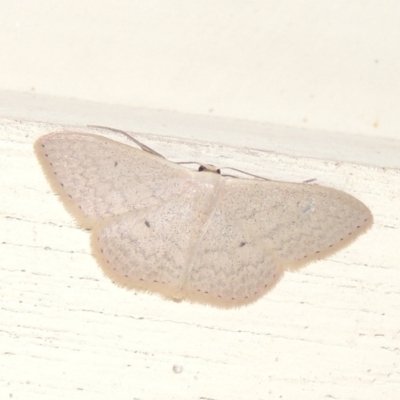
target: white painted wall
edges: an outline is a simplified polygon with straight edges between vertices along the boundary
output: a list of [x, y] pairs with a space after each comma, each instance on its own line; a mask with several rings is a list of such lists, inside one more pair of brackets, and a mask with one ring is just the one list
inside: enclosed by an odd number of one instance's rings
[[[37, 1], [19, 0], [0, 4], [0, 399], [141, 399], [334, 399], [343, 400], [397, 399], [400, 392], [399, 365], [400, 244], [400, 131], [399, 34], [400, 6], [394, 1], [200, 1]], [[184, 303], [171, 303], [158, 297], [119, 289], [103, 276], [90, 253], [88, 232], [80, 231], [50, 189], [33, 154], [33, 141], [40, 135], [60, 129], [88, 130], [86, 123], [126, 129], [172, 160], [193, 160], [237, 168], [278, 180], [299, 181], [316, 177], [318, 183], [351, 193], [368, 205], [376, 219], [373, 228], [347, 249], [295, 273], [288, 273], [272, 292], [250, 307], [228, 311]], [[174, 365], [182, 367], [181, 373], [174, 372]]]
[[400, 72], [400, 6], [397, 1], [323, 1], [263, 0], [243, 1], [123, 0], [116, 2], [107, 0], [87, 1], [18, 0], [0, 3], [0, 89], [90, 100], [105, 103], [229, 117], [325, 131], [338, 131], [366, 135], [395, 137], [399, 134]]

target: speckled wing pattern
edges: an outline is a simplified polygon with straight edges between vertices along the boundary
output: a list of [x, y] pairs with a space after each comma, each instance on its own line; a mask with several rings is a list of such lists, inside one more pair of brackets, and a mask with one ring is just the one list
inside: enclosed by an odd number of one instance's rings
[[182, 299], [224, 307], [236, 307], [253, 302], [273, 287], [285, 271], [324, 257], [347, 245], [372, 224], [372, 215], [364, 204], [344, 192], [316, 185], [224, 177], [208, 171], [202, 172], [193, 171], [149, 153], [100, 136], [73, 132], [61, 132], [40, 137], [35, 145], [36, 154], [52, 187], [81, 226], [92, 230], [92, 244], [93, 252], [106, 274], [115, 282], [125, 287], [159, 293], [171, 299]]

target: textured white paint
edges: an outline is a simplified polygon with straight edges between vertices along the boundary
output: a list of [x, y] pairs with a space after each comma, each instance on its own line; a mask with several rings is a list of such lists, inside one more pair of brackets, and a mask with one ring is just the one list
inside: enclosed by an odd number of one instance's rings
[[[201, 135], [192, 140], [137, 135], [139, 139], [173, 160], [201, 159], [205, 162], [231, 166], [274, 179], [300, 182], [315, 177], [319, 184], [348, 192], [369, 206], [375, 218], [373, 228], [349, 247], [298, 272], [288, 273], [276, 288], [257, 302], [247, 307], [227, 311], [195, 304], [167, 302], [156, 296], [125, 291], [105, 279], [90, 253], [88, 233], [77, 228], [74, 221], [50, 190], [32, 150], [34, 140], [48, 132], [79, 128], [3, 119], [0, 125], [0, 255], [0, 321], [0, 398], [29, 399], [176, 399], [319, 399], [324, 398], [368, 400], [397, 398], [400, 391], [399, 362], [400, 337], [399, 333], [400, 275], [398, 246], [400, 242], [400, 174], [398, 169], [376, 167], [382, 147], [378, 138], [368, 154], [371, 165], [318, 159], [318, 149], [314, 147], [314, 158], [257, 150], [257, 142], [246, 148], [203, 142]], [[346, 142], [346, 135], [338, 135], [334, 143]], [[225, 139], [229, 144], [231, 131], [227, 124]], [[156, 112], [150, 120], [163, 125]], [[180, 374], [174, 373], [174, 364], [183, 367]], [[339, 150], [336, 158], [345, 157], [344, 150]], [[192, 132], [201, 130], [199, 126], [193, 126]], [[393, 140], [393, 149], [398, 145], [398, 140]]]

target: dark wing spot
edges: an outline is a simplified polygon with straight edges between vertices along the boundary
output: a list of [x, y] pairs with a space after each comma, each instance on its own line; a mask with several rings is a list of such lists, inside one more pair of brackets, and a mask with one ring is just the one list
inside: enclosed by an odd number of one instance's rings
[[246, 242], [241, 242], [239, 246], [240, 247], [244, 247], [246, 244]]
[[146, 219], [145, 224], [149, 229], [150, 227], [150, 225], [149, 221], [148, 222]]

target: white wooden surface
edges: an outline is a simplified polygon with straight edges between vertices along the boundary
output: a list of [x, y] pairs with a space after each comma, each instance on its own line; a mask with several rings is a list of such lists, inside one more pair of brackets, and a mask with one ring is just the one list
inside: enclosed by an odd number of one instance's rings
[[[225, 124], [225, 135], [209, 141], [197, 133], [190, 139], [167, 136], [135, 135], [141, 140], [172, 160], [195, 160], [238, 168], [273, 179], [296, 181], [314, 178], [321, 184], [343, 190], [355, 196], [369, 206], [376, 220], [373, 228], [348, 248], [325, 260], [310, 265], [296, 273], [288, 273], [272, 292], [253, 305], [238, 310], [222, 310], [193, 304], [169, 302], [154, 295], [139, 294], [116, 287], [104, 276], [90, 254], [89, 234], [76, 228], [73, 220], [50, 189], [34, 156], [32, 146], [37, 136], [67, 127], [10, 118], [0, 120], [0, 298], [0, 399], [141, 399], [319, 399], [330, 398], [343, 400], [398, 399], [400, 391], [400, 175], [398, 165], [386, 165], [380, 150], [386, 146], [384, 139], [377, 139], [370, 151], [368, 164], [340, 160], [349, 158], [343, 149], [337, 152], [335, 161], [316, 152], [314, 157], [261, 149], [257, 140], [240, 147], [229, 136], [229, 126]], [[399, 147], [398, 138], [386, 152], [389, 164], [397, 164], [393, 156]], [[333, 147], [334, 143], [326, 141], [324, 147]], [[259, 134], [260, 144], [266, 138]], [[75, 129], [91, 131], [81, 126]]]

